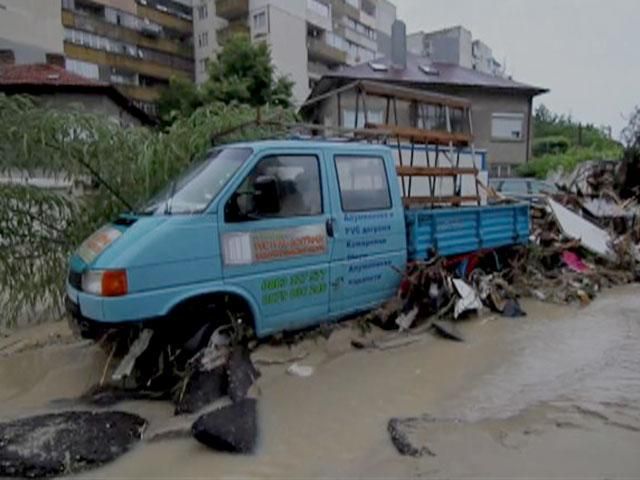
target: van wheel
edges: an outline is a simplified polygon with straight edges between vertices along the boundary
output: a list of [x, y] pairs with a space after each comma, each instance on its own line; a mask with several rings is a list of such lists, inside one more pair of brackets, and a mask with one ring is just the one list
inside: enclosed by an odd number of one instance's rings
[[[193, 299], [176, 308], [170, 317], [166, 330], [170, 340], [196, 348], [202, 343], [207, 341], [216, 329], [222, 327], [228, 327], [233, 341], [237, 343], [245, 342], [254, 337], [253, 318], [250, 310], [242, 298], [229, 295], [215, 295]], [[176, 332], [176, 328], [180, 328], [181, 332]]]

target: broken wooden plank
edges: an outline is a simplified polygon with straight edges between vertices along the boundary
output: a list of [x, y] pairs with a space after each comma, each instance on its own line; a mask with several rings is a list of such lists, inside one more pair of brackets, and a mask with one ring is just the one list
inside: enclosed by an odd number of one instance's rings
[[403, 203], [405, 207], [409, 207], [428, 206], [442, 204], [458, 204], [476, 202], [480, 199], [476, 196], [423, 196], [421, 197], [407, 197], [403, 198]]
[[[463, 133], [452, 133], [441, 131], [431, 131], [423, 129], [411, 127], [402, 127], [391, 125], [371, 123], [367, 123], [364, 128], [369, 131], [372, 136], [378, 136], [385, 135], [411, 141], [415, 143], [449, 146], [452, 144], [455, 146], [468, 146], [474, 140], [471, 135]], [[363, 135], [360, 131], [355, 135]]]

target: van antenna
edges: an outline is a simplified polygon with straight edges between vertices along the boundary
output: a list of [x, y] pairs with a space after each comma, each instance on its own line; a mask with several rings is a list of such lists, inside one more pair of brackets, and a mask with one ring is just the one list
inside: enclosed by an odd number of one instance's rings
[[81, 165], [86, 168], [97, 181], [103, 186], [132, 213], [134, 209], [131, 204], [97, 172], [93, 167], [83, 160], [79, 158], [78, 160]]

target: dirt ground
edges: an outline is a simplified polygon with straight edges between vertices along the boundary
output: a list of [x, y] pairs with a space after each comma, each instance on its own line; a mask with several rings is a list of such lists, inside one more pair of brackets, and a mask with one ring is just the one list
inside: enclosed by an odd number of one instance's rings
[[[456, 343], [425, 335], [413, 344], [387, 350], [356, 350], [349, 343], [361, 333], [347, 325], [325, 338], [308, 339], [292, 348], [262, 346], [253, 356], [263, 374], [258, 383], [260, 440], [257, 454], [246, 456], [213, 453], [190, 438], [150, 441], [157, 433], [189, 424], [193, 417], [174, 418], [172, 405], [160, 402], [124, 402], [117, 409], [139, 414], [150, 422], [145, 441], [117, 462], [81, 475], [85, 478], [331, 477], [522, 478], [640, 478], [640, 309], [640, 285], [605, 292], [587, 308], [561, 307], [526, 301], [523, 305], [529, 316], [519, 319], [501, 318], [488, 314], [461, 324], [466, 343]], [[74, 399], [100, 380], [106, 357], [96, 346], [72, 339], [63, 323], [56, 323], [22, 330], [0, 340], [0, 421], [77, 406]], [[430, 416], [415, 432], [414, 438], [434, 454], [416, 458], [399, 455], [390, 440], [386, 425], [391, 417], [424, 417]], [[302, 378], [285, 373], [292, 362], [314, 367], [313, 376]], [[375, 331], [366, 340], [389, 335]]]

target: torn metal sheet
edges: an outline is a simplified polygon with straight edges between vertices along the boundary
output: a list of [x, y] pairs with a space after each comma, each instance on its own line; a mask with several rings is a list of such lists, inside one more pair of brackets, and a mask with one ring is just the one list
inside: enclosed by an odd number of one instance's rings
[[552, 199], [548, 199], [548, 203], [563, 233], [568, 237], [579, 240], [582, 246], [588, 250], [600, 256], [610, 259], [616, 258], [610, 246], [612, 242], [612, 238], [606, 231], [601, 229], [573, 212]]
[[135, 362], [146, 349], [148, 348], [150, 340], [153, 334], [153, 331], [149, 329], [144, 329], [133, 343], [125, 357], [122, 360], [111, 377], [115, 381], [119, 381], [126, 377], [130, 376]]
[[454, 318], [457, 319], [464, 312], [481, 309], [482, 303], [478, 294], [475, 289], [474, 289], [461, 279], [452, 279], [456, 291], [460, 298], [455, 304], [454, 313]]

